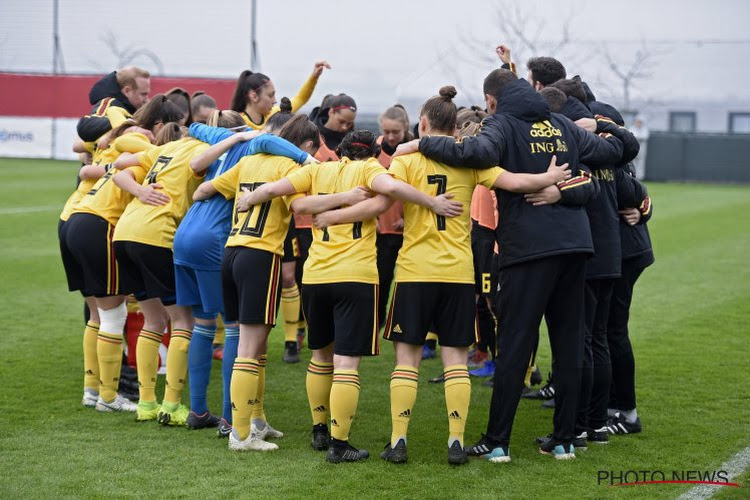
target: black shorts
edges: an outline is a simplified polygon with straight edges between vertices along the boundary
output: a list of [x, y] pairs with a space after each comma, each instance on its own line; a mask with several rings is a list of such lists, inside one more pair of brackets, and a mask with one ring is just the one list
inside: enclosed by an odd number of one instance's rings
[[293, 219], [292, 217], [290, 224], [284, 243], [284, 254], [282, 258], [282, 262], [293, 262], [300, 257], [300, 251]]
[[302, 301], [303, 311], [308, 327], [308, 342], [310, 349], [316, 350], [323, 348], [334, 342], [334, 354], [349, 356], [370, 356], [379, 354], [378, 336], [379, 326], [377, 309], [378, 305], [378, 285], [352, 282], [317, 284], [305, 284], [302, 289]]
[[270, 252], [244, 247], [227, 247], [222, 262], [222, 284], [225, 312], [224, 321], [228, 323], [237, 322], [244, 324], [258, 324], [275, 325], [281, 294], [281, 256]]
[[90, 295], [84, 289], [84, 279], [83, 270], [68, 247], [66, 239], [66, 221], [59, 220], [58, 225], [58, 235], [61, 257], [68, 285], [69, 291], [81, 291], [82, 295], [86, 296]]
[[[81, 290], [85, 296], [104, 297], [119, 294], [120, 275], [112, 240], [114, 227], [101, 217], [87, 213], [73, 213], [63, 227], [59, 227], [59, 234], [61, 238], [61, 250], [68, 280], [70, 290]], [[66, 250], [63, 250], [63, 235], [65, 243]], [[66, 261], [66, 251], [68, 256]]]
[[438, 336], [440, 346], [459, 347], [468, 347], [478, 340], [474, 286], [470, 284], [426, 282], [397, 282], [394, 287], [389, 314], [384, 333], [384, 338], [393, 341], [402, 342], [413, 345], [423, 345], [428, 331], [433, 330]]
[[497, 273], [493, 273], [493, 265], [492, 261], [494, 253], [495, 242], [496, 242], [494, 231], [485, 227], [479, 225], [476, 221], [472, 221], [471, 241], [472, 247], [475, 278], [475, 292], [483, 296], [491, 298], [495, 295], [497, 287]]
[[167, 248], [129, 241], [118, 241], [114, 243], [117, 260], [121, 270], [121, 292], [128, 294], [135, 294], [138, 300], [159, 298], [165, 306], [176, 304], [175, 276], [172, 250]]

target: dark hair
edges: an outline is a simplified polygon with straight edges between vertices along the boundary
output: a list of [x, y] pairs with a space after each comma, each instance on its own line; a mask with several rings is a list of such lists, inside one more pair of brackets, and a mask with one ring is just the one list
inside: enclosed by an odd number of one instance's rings
[[587, 101], [587, 96], [580, 80], [572, 79], [560, 79], [549, 86], [561, 90], [566, 96], [575, 98], [585, 105]]
[[244, 112], [247, 104], [247, 96], [250, 91], [258, 93], [265, 84], [270, 81], [269, 77], [261, 73], [254, 73], [249, 70], [245, 70], [240, 74], [231, 103], [231, 109], [238, 112]]
[[160, 146], [169, 142], [175, 141], [180, 139], [183, 137], [182, 130], [180, 126], [177, 122], [170, 122], [166, 123], [156, 135], [154, 144], [157, 146]]
[[279, 106], [280, 110], [268, 119], [264, 127], [266, 130], [273, 131], [277, 131], [294, 116], [291, 100], [287, 97], [282, 97]]
[[176, 87], [166, 92], [166, 95], [169, 100], [178, 106], [183, 113], [187, 117], [186, 124], [188, 125], [192, 123], [191, 102], [191, 96], [184, 88]]
[[305, 114], [300, 114], [295, 116], [285, 124], [278, 133], [277, 135], [298, 146], [309, 140], [313, 142], [313, 148], [317, 149], [320, 145], [320, 134], [316, 125], [311, 122]]
[[565, 105], [567, 100], [566, 94], [560, 89], [553, 86], [543, 88], [540, 92], [540, 96], [548, 103], [551, 112], [559, 113]]
[[440, 88], [438, 96], [434, 96], [427, 100], [423, 106], [420, 115], [426, 117], [432, 129], [443, 132], [451, 133], [455, 130], [456, 124], [457, 110], [455, 105], [452, 100], [457, 94], [455, 87], [451, 86], [445, 86]]
[[459, 109], [457, 113], [457, 127], [462, 128], [469, 123], [481, 123], [483, 119], [488, 115], [483, 109], [478, 106], [470, 106], [472, 107]]
[[202, 107], [217, 108], [216, 101], [210, 96], [206, 94], [202, 91], [199, 91], [194, 93], [191, 99], [191, 115], [195, 115], [198, 110]]
[[502, 92], [507, 84], [517, 80], [519, 78], [512, 71], [504, 69], [496, 69], [489, 73], [485, 79], [483, 85], [483, 90], [484, 94], [492, 96], [499, 99]]
[[353, 160], [359, 160], [379, 156], [381, 148], [377, 143], [377, 136], [368, 130], [358, 130], [349, 132], [343, 139], [336, 150], [336, 154], [340, 157], [346, 157]]
[[357, 111], [357, 105], [353, 98], [343, 93], [336, 95], [329, 94], [325, 96], [321, 104], [321, 112], [327, 112], [330, 108], [335, 112], [340, 109], [347, 108], [356, 113]]
[[536, 57], [528, 60], [527, 67], [531, 72], [531, 77], [533, 81], [538, 82], [545, 86], [552, 84], [558, 80], [566, 78], [566, 71], [563, 65], [557, 59], [550, 57]]
[[165, 94], [157, 94], [145, 105], [138, 109], [132, 118], [114, 129], [110, 137], [115, 138], [122, 134], [128, 128], [135, 125], [152, 131], [157, 123], [161, 123], [178, 122], [185, 116], [178, 106], [169, 100]]

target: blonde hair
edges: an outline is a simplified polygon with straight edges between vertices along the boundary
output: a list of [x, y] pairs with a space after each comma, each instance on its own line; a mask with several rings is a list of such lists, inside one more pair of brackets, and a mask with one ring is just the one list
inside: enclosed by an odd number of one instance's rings
[[213, 110], [206, 121], [206, 125], [226, 128], [230, 128], [229, 129], [242, 126], [246, 124], [240, 113], [232, 110]]
[[160, 146], [167, 143], [181, 139], [183, 136], [183, 130], [177, 122], [169, 122], [164, 125], [156, 135], [155, 140], [155, 145]]
[[127, 86], [133, 88], [137, 88], [136, 82], [136, 78], [150, 78], [150, 73], [146, 70], [133, 66], [130, 66], [120, 69], [116, 73], [116, 78], [119, 88], [121, 89]]

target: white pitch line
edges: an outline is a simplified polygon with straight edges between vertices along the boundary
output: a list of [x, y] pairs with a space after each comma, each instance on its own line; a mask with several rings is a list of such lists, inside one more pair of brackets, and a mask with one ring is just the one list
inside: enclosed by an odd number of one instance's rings
[[[733, 457], [722, 465], [718, 470], [722, 470], [728, 472], [729, 483], [735, 478], [741, 475], [750, 465], [750, 445], [739, 452]], [[732, 488], [732, 487], [702, 484], [692, 488], [682, 495], [677, 498], [677, 500], [702, 500], [710, 498], [722, 488]]]
[[40, 206], [20, 207], [0, 208], [0, 215], [21, 215], [29, 213], [39, 212], [43, 212], [57, 210], [61, 210], [61, 208], [58, 204], [53, 206]]

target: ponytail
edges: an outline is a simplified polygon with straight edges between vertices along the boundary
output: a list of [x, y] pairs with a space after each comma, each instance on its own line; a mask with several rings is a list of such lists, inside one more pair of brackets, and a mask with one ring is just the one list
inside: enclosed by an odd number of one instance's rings
[[231, 102], [231, 110], [239, 112], [244, 112], [247, 105], [247, 96], [250, 91], [258, 92], [266, 83], [270, 81], [269, 77], [261, 73], [254, 73], [249, 70], [245, 70], [240, 74]]

